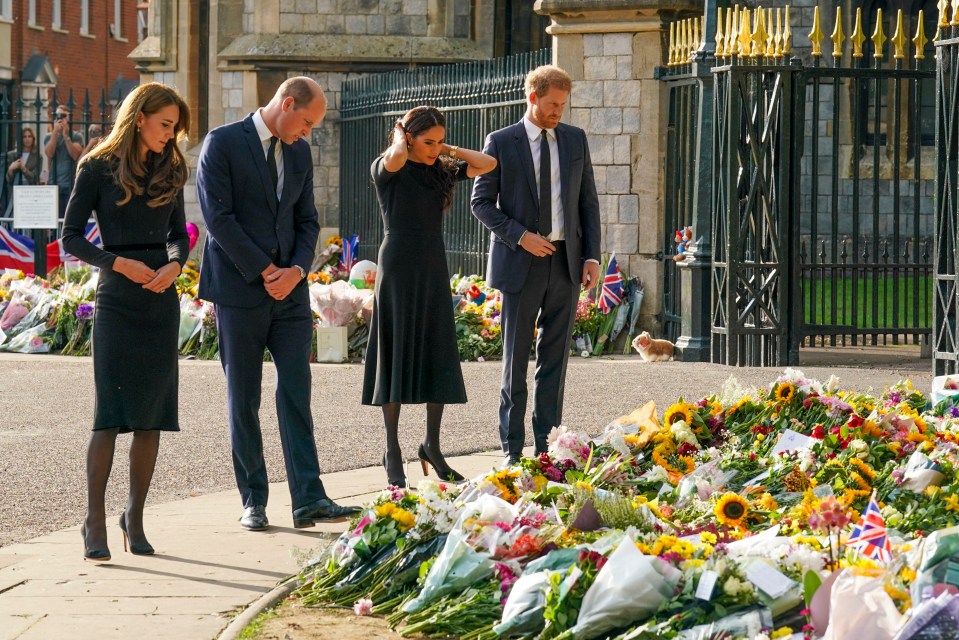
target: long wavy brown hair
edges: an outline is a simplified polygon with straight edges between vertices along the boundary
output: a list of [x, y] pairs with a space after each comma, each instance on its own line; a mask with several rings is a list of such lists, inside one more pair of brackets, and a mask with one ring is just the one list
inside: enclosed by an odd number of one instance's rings
[[[446, 118], [440, 110], [432, 106], [418, 106], [407, 112], [401, 120], [404, 130], [414, 139], [435, 126], [441, 126], [446, 130]], [[456, 165], [455, 161], [446, 156], [440, 156], [429, 169], [429, 174], [432, 184], [442, 196], [442, 209], [447, 209], [452, 203], [455, 183], [453, 175]]]
[[[172, 203], [187, 181], [188, 173], [185, 159], [179, 147], [190, 125], [190, 114], [188, 106], [172, 88], [159, 83], [149, 83], [137, 87], [127, 96], [118, 110], [112, 130], [87, 156], [110, 160], [115, 157], [119, 159], [114, 170], [114, 179], [124, 192], [124, 197], [116, 203], [122, 205], [130, 201], [133, 196], [146, 194], [150, 198], [147, 203], [150, 207], [159, 207]], [[174, 128], [175, 135], [168, 142], [161, 153], [147, 152], [145, 161], [140, 160], [137, 116], [141, 113], [148, 116], [169, 105], [176, 105], [179, 110], [179, 119]]]

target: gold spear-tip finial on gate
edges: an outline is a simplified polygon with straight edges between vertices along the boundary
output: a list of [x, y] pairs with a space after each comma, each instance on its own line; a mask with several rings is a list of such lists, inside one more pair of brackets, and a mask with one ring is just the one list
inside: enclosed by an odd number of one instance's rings
[[767, 31], [765, 46], [765, 50], [766, 56], [771, 58], [776, 56], [776, 44], [775, 37], [774, 20], [773, 16], [774, 10], [772, 8], [766, 9], [765, 24]]
[[881, 8], [877, 10], [876, 26], [873, 34], [871, 40], [874, 46], [874, 52], [873, 57], [876, 59], [884, 59], [884, 52], [883, 48], [887, 38], [884, 33], [882, 15], [882, 10]]
[[670, 67], [676, 64], [676, 22], [669, 22], [669, 56], [666, 60], [666, 66]]
[[751, 30], [751, 14], [749, 8], [744, 7], [740, 13], [739, 30], [739, 51], [740, 57], [746, 58], [751, 56], [751, 45], [752, 41]]
[[812, 50], [811, 55], [814, 57], [821, 57], [822, 53], [821, 44], [824, 37], [820, 24], [819, 8], [817, 5], [814, 9], [813, 27], [808, 36], [812, 46]]
[[953, 14], [952, 19], [950, 23], [951, 26], [959, 26], [959, 1], [953, 0], [952, 5], [953, 10]]
[[792, 34], [790, 24], [790, 5], [785, 6], [783, 25], [784, 25], [782, 37], [782, 56], [790, 56], [791, 50]]
[[678, 43], [676, 55], [676, 64], [680, 65], [685, 63], [687, 58], [687, 20], [682, 20], [678, 25]]
[[842, 30], [842, 20], [841, 7], [837, 6], [836, 9], [836, 17], [834, 30], [830, 37], [833, 43], [833, 49], [832, 56], [837, 59], [842, 57], [845, 35]]
[[[949, 21], [948, 10], [950, 5], [949, 0], [941, 0], [937, 3], [937, 7], [939, 10], [939, 14], [938, 27], [945, 27], [949, 26]], [[938, 40], [938, 34], [937, 37]]]
[[775, 8], [776, 22], [774, 38], [774, 56], [779, 59], [783, 54], [782, 47], [782, 41], [783, 37], [782, 26], [782, 12], [781, 8]]
[[717, 19], [715, 39], [716, 46], [715, 53], [716, 57], [725, 57], [724, 45], [725, 43], [724, 28], [724, 11], [722, 7], [717, 7]]
[[727, 14], [727, 39], [726, 52], [728, 56], [733, 56], [738, 54], [738, 40], [739, 10], [739, 6], [735, 5], [732, 11]]
[[912, 40], [916, 50], [914, 56], [916, 60], [920, 60], [924, 59], [924, 47], [929, 41], [925, 34], [923, 18], [924, 18], [923, 10], [920, 10], [918, 14], [918, 26], [915, 36]]
[[863, 50], [862, 45], [866, 39], [862, 27], [862, 9], [857, 7], [854, 30], [850, 38], [853, 46], [853, 58], [863, 58]]
[[752, 57], [764, 57], [766, 53], [767, 32], [765, 26], [765, 11], [761, 8], [757, 8], [754, 17], [754, 27], [752, 37]]
[[893, 54], [894, 59], [900, 60], [905, 58], [905, 54], [907, 39], [903, 25], [903, 17], [902, 10], [898, 9], [897, 16], [896, 29], [892, 39], [894, 49]]

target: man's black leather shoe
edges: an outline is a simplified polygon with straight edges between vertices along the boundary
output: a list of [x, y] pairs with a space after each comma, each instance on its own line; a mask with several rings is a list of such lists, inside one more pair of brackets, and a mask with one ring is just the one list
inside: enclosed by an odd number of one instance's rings
[[515, 453], [517, 454], [507, 454], [504, 458], [501, 464], [501, 468], [507, 468], [515, 465], [520, 463], [521, 458], [521, 454]]
[[265, 506], [255, 505], [245, 509], [243, 515], [240, 520], [241, 527], [250, 531], [262, 531], [267, 529], [269, 525], [265, 510]]
[[326, 523], [344, 522], [352, 516], [362, 511], [361, 507], [351, 506], [342, 506], [338, 505], [328, 498], [323, 498], [293, 511], [293, 523], [295, 528], [313, 527], [317, 522]]

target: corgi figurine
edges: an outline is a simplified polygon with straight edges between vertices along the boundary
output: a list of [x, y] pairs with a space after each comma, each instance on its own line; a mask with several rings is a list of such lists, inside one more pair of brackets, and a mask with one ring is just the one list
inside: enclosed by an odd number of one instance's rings
[[674, 346], [672, 342], [664, 339], [653, 339], [648, 331], [643, 331], [633, 340], [632, 345], [635, 350], [639, 353], [645, 362], [665, 361], [669, 361], [673, 360]]

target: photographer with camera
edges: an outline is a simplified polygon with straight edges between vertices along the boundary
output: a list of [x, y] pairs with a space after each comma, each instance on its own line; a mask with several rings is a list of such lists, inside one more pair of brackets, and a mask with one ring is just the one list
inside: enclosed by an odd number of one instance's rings
[[73, 187], [77, 164], [83, 150], [83, 138], [80, 133], [72, 131], [70, 121], [70, 111], [65, 105], [61, 105], [56, 108], [51, 132], [44, 139], [44, 150], [49, 162], [48, 184], [57, 186], [59, 193], [59, 217], [63, 217], [69, 197]]

